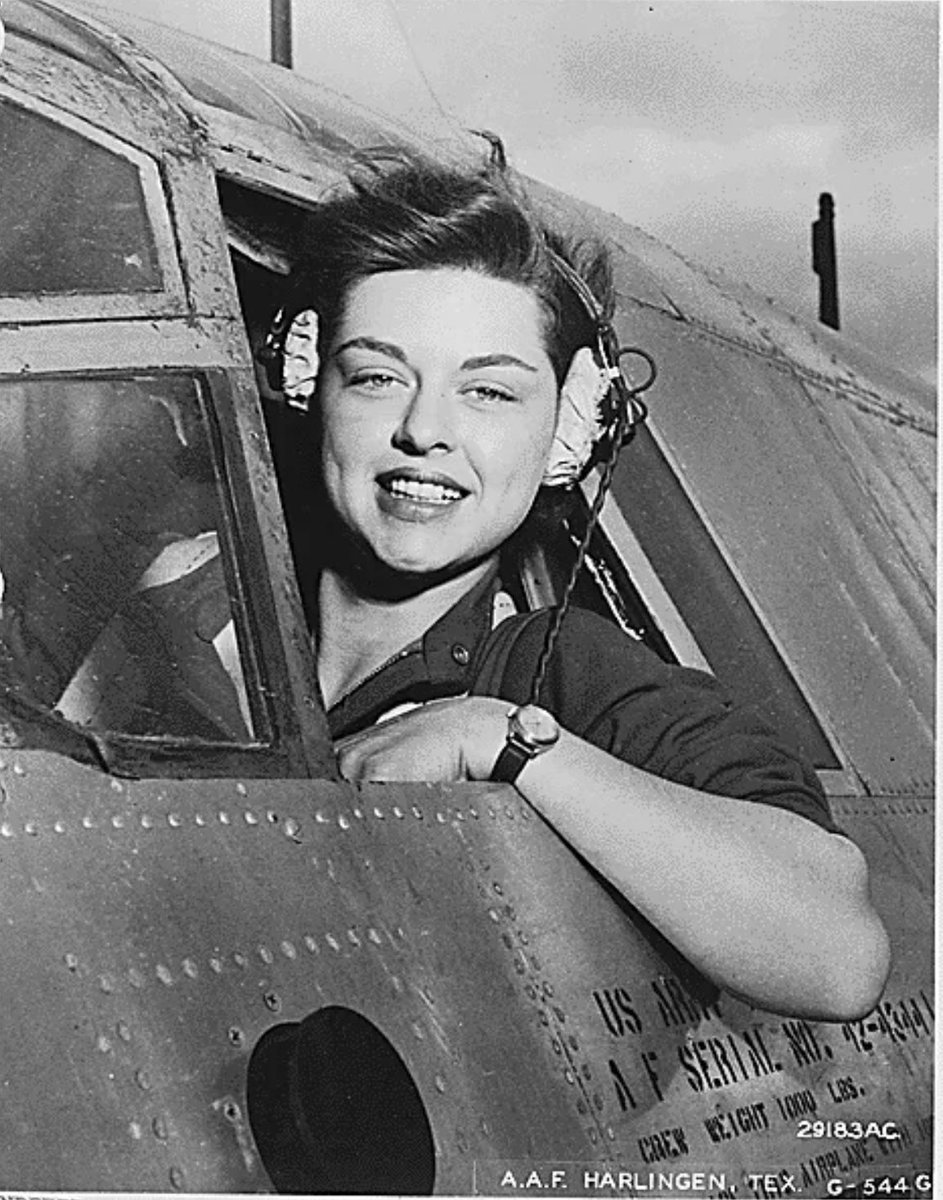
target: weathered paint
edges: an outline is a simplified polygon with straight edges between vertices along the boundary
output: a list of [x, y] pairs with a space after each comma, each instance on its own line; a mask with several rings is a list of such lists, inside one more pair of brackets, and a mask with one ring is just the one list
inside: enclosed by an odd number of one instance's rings
[[477, 785], [352, 787], [294, 780], [119, 782], [51, 755], [16, 751], [3, 753], [0, 848], [5, 864], [0, 890], [8, 977], [17, 979], [4, 1001], [0, 1122], [17, 1133], [4, 1144], [2, 1170], [6, 1188], [165, 1190], [171, 1168], [182, 1170], [188, 1190], [254, 1190], [267, 1184], [250, 1135], [238, 1142], [226, 1101], [246, 1111], [246, 1063], [264, 1031], [333, 1004], [366, 1016], [394, 1045], [419, 1089], [436, 1142], [438, 1192], [470, 1192], [475, 1161], [481, 1183], [496, 1166], [561, 1162], [626, 1169], [671, 1168], [721, 1171], [741, 1187], [744, 1172], [786, 1170], [822, 1183], [814, 1158], [836, 1153], [835, 1178], [854, 1178], [850, 1139], [799, 1137], [802, 1119], [895, 1122], [900, 1139], [863, 1138], [855, 1147], [877, 1166], [929, 1164], [931, 974], [927, 961], [900, 964], [878, 1015], [845, 1027], [790, 1020], [685, 986], [676, 966], [609, 899], [551, 831], [511, 791]]
[[[499, 1167], [568, 1162], [635, 1170], [671, 1166], [726, 1171], [744, 1195], [743, 1172], [791, 1172], [816, 1196], [830, 1172], [841, 1178], [928, 1166], [931, 1093], [931, 746], [933, 410], [925, 390], [823, 330], [808, 330], [764, 298], [696, 268], [639, 230], [543, 188], [542, 201], [566, 223], [600, 228], [617, 245], [622, 333], [656, 355], [661, 377], [651, 397], [656, 438], [842, 755], [845, 773], [832, 779], [836, 815], [869, 855], [876, 901], [895, 942], [895, 970], [879, 1010], [860, 1023], [816, 1027], [682, 989], [674, 956], [629, 917], [508, 788], [350, 787], [299, 778], [332, 768], [213, 184], [213, 167], [247, 184], [310, 204], [339, 179], [347, 150], [399, 139], [454, 159], [470, 154], [466, 140], [437, 146], [279, 70], [238, 58], [239, 85], [206, 91], [236, 57], [215, 49], [202, 78], [176, 79], [188, 40], [121, 18], [121, 32], [68, 26], [69, 38], [87, 38], [87, 62], [12, 36], [0, 68], [5, 85], [127, 142], [160, 163], [189, 314], [95, 311], [79, 296], [44, 311], [56, 324], [0, 327], [2, 374], [174, 366], [211, 370], [225, 434], [248, 583], [271, 595], [268, 649], [284, 723], [295, 726], [304, 757], [266, 768], [295, 778], [118, 781], [53, 754], [0, 749], [0, 845], [6, 969], [0, 1042], [0, 1183], [19, 1188], [240, 1191], [269, 1187], [246, 1113], [246, 1064], [265, 1031], [333, 1003], [366, 1015], [394, 1045], [418, 1088], [435, 1136], [438, 1192], [497, 1191]], [[901, 1139], [798, 1138], [800, 1120], [897, 1121]], [[22, 318], [0, 299], [0, 325]]]

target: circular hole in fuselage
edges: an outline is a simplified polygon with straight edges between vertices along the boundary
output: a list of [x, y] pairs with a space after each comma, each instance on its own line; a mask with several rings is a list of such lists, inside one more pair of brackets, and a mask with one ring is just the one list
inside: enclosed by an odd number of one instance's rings
[[280, 1025], [267, 1031], [259, 1040], [250, 1059], [247, 1084], [248, 1115], [258, 1150], [274, 1187], [281, 1193], [309, 1193], [431, 1195], [435, 1177], [435, 1150], [431, 1127], [419, 1092], [400, 1054], [372, 1022], [353, 1010], [331, 1005], [312, 1014], [303, 1021]]

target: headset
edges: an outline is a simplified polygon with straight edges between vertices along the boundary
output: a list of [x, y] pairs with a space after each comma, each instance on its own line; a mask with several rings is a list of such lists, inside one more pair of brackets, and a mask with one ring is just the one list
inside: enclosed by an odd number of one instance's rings
[[[591, 460], [599, 465], [599, 482], [559, 604], [554, 609], [535, 669], [528, 703], [538, 705], [548, 666], [611, 484], [620, 450], [631, 442], [639, 425], [646, 421], [649, 409], [640, 398], [656, 381], [657, 368], [652, 356], [639, 347], [620, 346], [615, 329], [587, 284], [573, 267], [548, 245], [547, 250], [553, 266], [569, 285], [594, 323], [598, 363], [607, 377], [609, 387], [601, 402], [602, 430]], [[634, 356], [648, 368], [640, 383], [632, 383], [627, 375], [625, 361]]]
[[[656, 382], [657, 368], [651, 354], [638, 347], [620, 345], [615, 329], [589, 286], [572, 265], [552, 247], [544, 234], [544, 245], [549, 261], [577, 298], [593, 324], [595, 341], [595, 358], [609, 386], [600, 402], [600, 432], [594, 440], [594, 448], [580, 476], [584, 477], [593, 466], [598, 468], [599, 480], [583, 532], [576, 546], [576, 553], [558, 604], [554, 608], [535, 667], [529, 702], [538, 705], [547, 669], [610, 487], [618, 456], [622, 448], [630, 443], [637, 429], [647, 419], [648, 409], [640, 397]], [[286, 307], [279, 310], [256, 357], [265, 370], [269, 386], [276, 392], [282, 391], [285, 344], [291, 328], [292, 310]], [[471, 130], [488, 141], [491, 148], [490, 165], [496, 174], [506, 178], [508, 173], [506, 154], [500, 138], [489, 131]], [[645, 367], [641, 382], [633, 382], [629, 375], [629, 362], [633, 358]], [[307, 403], [294, 406], [306, 409]]]

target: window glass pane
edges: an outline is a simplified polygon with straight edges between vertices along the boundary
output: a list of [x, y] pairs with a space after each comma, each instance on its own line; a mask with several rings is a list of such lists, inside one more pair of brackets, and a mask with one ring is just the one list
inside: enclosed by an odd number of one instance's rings
[[643, 428], [620, 460], [613, 479], [613, 492], [636, 537], [710, 664], [714, 673], [736, 699], [753, 705], [819, 769], [839, 769], [841, 765], [803, 695], [650, 434]]
[[138, 170], [133, 163], [68, 129], [0, 99], [0, 294], [124, 293], [160, 290], [161, 279]]
[[236, 638], [222, 553], [220, 501], [196, 382], [190, 378], [141, 375], [125, 379], [0, 381], [0, 668], [22, 695], [80, 725], [100, 731], [220, 741], [247, 741], [252, 731], [240, 650]]

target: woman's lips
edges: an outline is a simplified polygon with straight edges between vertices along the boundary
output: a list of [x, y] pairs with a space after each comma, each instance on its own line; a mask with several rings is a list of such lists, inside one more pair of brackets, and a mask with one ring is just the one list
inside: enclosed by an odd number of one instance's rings
[[447, 511], [467, 496], [470, 492], [449, 476], [440, 473], [411, 471], [387, 471], [377, 477], [381, 510], [406, 520], [427, 520]]
[[388, 489], [393, 495], [404, 496], [413, 500], [436, 504], [445, 504], [462, 498], [461, 492], [454, 488], [443, 484], [427, 481], [397, 478], [391, 482]]

